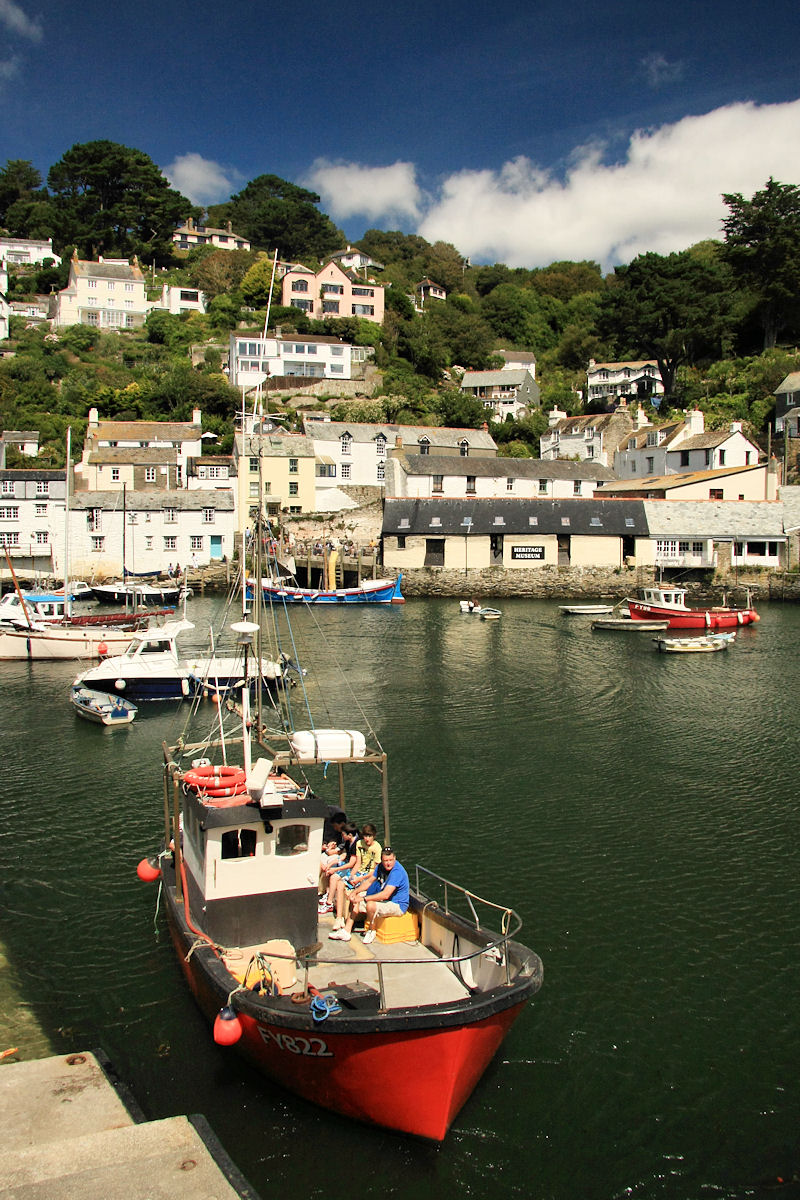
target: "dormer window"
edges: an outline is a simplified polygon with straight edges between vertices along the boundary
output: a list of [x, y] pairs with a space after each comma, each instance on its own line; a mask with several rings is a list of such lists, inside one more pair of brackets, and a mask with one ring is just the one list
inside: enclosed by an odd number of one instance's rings
[[467, 457], [469, 454], [469, 444], [465, 439], [459, 443], [460, 455], [463, 457]]
[[430, 452], [430, 444], [428, 438], [422, 438], [419, 443], [419, 451], [421, 455], [428, 455]]
[[351, 454], [352, 450], [352, 435], [346, 433], [341, 436], [341, 450], [342, 454], [347, 455]]
[[376, 454], [381, 457], [386, 455], [386, 446], [387, 444], [386, 439], [383, 435], [379, 435], [376, 439]]

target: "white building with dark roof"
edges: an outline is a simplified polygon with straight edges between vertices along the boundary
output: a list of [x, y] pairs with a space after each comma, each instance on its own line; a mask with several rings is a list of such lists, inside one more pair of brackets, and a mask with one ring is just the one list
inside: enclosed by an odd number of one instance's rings
[[490, 417], [495, 421], [518, 420], [540, 405], [540, 388], [533, 375], [527, 367], [517, 368], [505, 367], [499, 370], [487, 371], [465, 371], [460, 383], [461, 392], [481, 402]]
[[252, 248], [249, 240], [242, 236], [234, 233], [230, 222], [223, 228], [215, 228], [196, 224], [194, 220], [190, 218], [173, 232], [172, 241], [176, 248], [182, 250], [189, 250], [199, 246], [211, 246], [216, 249], [229, 250], [243, 250], [248, 251]]
[[239, 332], [231, 334], [229, 353], [229, 381], [233, 386], [249, 390], [264, 383], [269, 379], [305, 377], [338, 380], [350, 380], [353, 373], [353, 347], [332, 336], [298, 334], [282, 336], [277, 333], [266, 336]]
[[616, 449], [633, 433], [649, 425], [649, 420], [640, 405], [632, 411], [623, 399], [611, 413], [599, 413], [568, 417], [566, 413], [556, 408], [548, 414], [549, 429], [540, 439], [540, 454], [542, 459], [595, 459], [606, 466], [613, 466]]
[[[482, 457], [496, 455], [497, 446], [486, 430], [371, 423], [319, 421], [304, 421], [305, 432], [313, 444], [316, 460], [316, 482], [318, 497], [327, 489], [349, 486], [363, 486], [385, 488], [387, 459], [391, 451], [404, 449], [419, 455], [440, 455], [465, 458], [476, 455]], [[327, 505], [323, 500], [320, 507], [327, 511]]]
[[202, 457], [202, 411], [194, 408], [191, 422], [129, 421], [100, 421], [97, 408], [89, 411], [88, 423], [81, 461], [75, 465], [76, 490], [122, 490], [126, 487], [141, 491], [186, 487], [188, 460]]
[[105, 329], [130, 329], [143, 325], [149, 309], [145, 291], [144, 276], [136, 258], [132, 260], [100, 258], [97, 262], [77, 259], [77, 251], [70, 263], [70, 272], [67, 286], [52, 297], [51, 312], [54, 327], [83, 324]]
[[620, 362], [596, 362], [592, 359], [587, 370], [587, 402], [600, 400], [609, 402], [623, 398], [637, 401], [650, 400], [656, 403], [665, 393], [657, 360], [635, 360]]
[[549, 461], [493, 456], [489, 457], [409, 454], [395, 450], [389, 456], [386, 466], [386, 494], [390, 496], [451, 499], [467, 497], [487, 498], [552, 499], [594, 498], [596, 488], [615, 479], [613, 472], [598, 462]]
[[723, 429], [706, 430], [704, 414], [698, 410], [688, 410], [681, 419], [635, 431], [618, 447], [613, 459], [614, 470], [620, 479], [628, 479], [736, 467], [745, 467], [758, 464], [760, 456], [759, 447], [744, 435], [741, 421], [732, 422]]
[[62, 259], [53, 251], [52, 238], [44, 239], [31, 239], [8, 236], [1, 236], [0, 241], [0, 258], [15, 266], [42, 265], [47, 261], [57, 266], [61, 265]]

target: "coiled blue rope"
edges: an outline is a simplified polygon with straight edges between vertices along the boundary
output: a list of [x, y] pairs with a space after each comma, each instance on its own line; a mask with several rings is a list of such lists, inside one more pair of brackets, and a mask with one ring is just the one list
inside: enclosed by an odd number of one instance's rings
[[316, 1022], [320, 1022], [326, 1020], [330, 1015], [340, 1013], [342, 1009], [335, 995], [318, 995], [313, 998], [310, 1007], [311, 1015]]

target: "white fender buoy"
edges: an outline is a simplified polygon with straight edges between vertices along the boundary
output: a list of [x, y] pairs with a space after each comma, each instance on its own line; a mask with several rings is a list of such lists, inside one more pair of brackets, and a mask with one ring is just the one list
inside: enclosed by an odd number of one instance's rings
[[123, 679], [117, 679], [114, 686], [118, 690], [124, 690], [127, 682]]
[[190, 693], [189, 682], [184, 676], [181, 681], [181, 690], [184, 697], [188, 697]]

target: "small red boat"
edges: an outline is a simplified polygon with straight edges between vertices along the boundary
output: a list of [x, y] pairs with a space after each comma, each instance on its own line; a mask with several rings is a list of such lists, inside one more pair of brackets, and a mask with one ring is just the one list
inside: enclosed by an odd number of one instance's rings
[[639, 599], [627, 599], [630, 616], [634, 621], [651, 620], [667, 620], [669, 628], [702, 629], [730, 629], [759, 622], [759, 616], [751, 604], [749, 593], [746, 607], [736, 608], [725, 605], [690, 609], [686, 604], [686, 589], [677, 587], [667, 588], [653, 587], [642, 589]]

